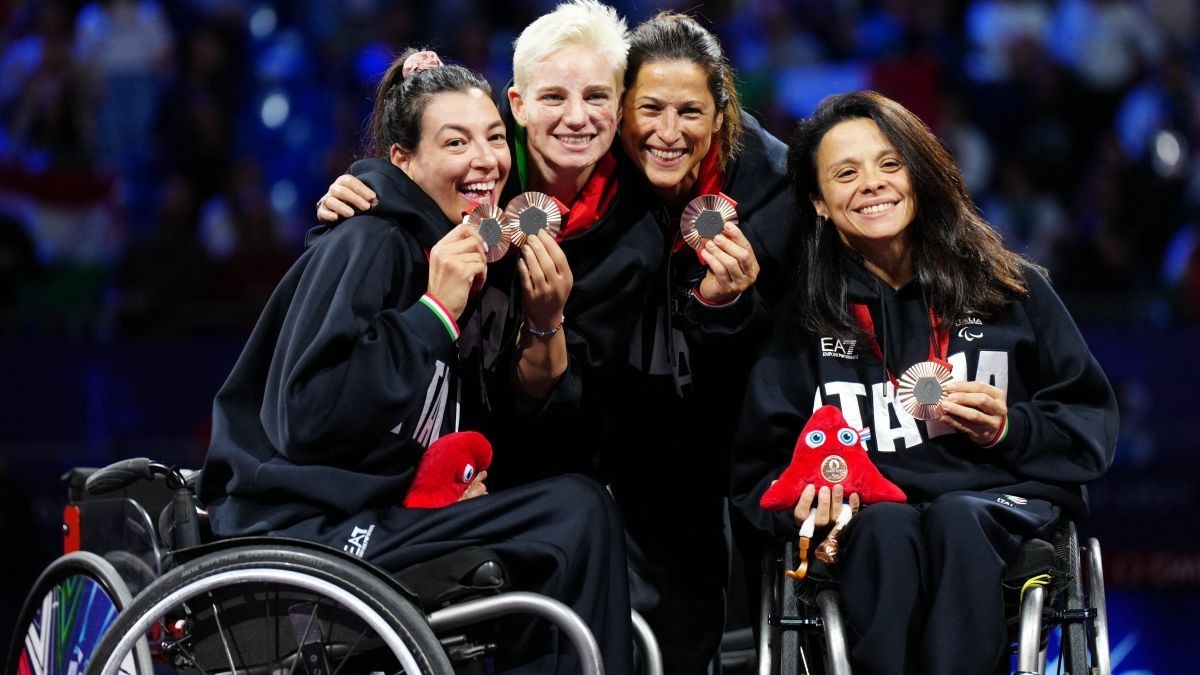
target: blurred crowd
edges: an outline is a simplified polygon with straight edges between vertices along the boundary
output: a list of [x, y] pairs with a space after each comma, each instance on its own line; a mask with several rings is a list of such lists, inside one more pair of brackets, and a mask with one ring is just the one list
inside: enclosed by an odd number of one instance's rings
[[[293, 3], [276, 0], [0, 0], [0, 337], [59, 335], [102, 340], [145, 334], [245, 334], [280, 275], [298, 253], [324, 187], [358, 155], [375, 80], [403, 47], [422, 44], [485, 74], [499, 90], [509, 78], [512, 41], [525, 24], [554, 5], [553, 0], [401, 2], [352, 0]], [[781, 137], [826, 94], [870, 87], [897, 98], [928, 122], [960, 161], [978, 206], [1011, 246], [1044, 264], [1079, 319], [1200, 325], [1200, 163], [1192, 151], [1200, 142], [1200, 5], [1192, 0], [728, 0], [710, 4], [612, 2], [633, 24], [663, 8], [689, 11], [717, 29], [737, 71], [746, 107]]]

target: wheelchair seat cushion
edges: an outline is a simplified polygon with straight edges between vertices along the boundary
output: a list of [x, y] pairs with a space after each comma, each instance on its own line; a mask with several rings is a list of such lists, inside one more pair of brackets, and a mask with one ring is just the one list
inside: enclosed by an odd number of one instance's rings
[[416, 594], [423, 609], [430, 612], [464, 600], [496, 594], [504, 590], [507, 584], [507, 575], [501, 562], [491, 550], [483, 547], [467, 547], [425, 562], [412, 565], [393, 575], [401, 583]]

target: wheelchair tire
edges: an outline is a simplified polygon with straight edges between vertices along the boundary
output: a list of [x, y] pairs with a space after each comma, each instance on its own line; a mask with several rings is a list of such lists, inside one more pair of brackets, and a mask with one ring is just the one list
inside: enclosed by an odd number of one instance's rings
[[[132, 602], [128, 587], [111, 563], [91, 552], [76, 551], [56, 559], [42, 572], [24, 602], [10, 646], [4, 672], [16, 675], [64, 675], [82, 671], [91, 660], [102, 637], [115, 621], [121, 610]], [[125, 675], [149, 675], [153, 672], [145, 640], [139, 640], [115, 672]]]
[[[114, 675], [127, 650], [150, 632], [152, 653], [158, 673], [279, 672], [364, 672], [378, 670], [427, 675], [453, 673], [449, 660], [421, 611], [376, 575], [360, 567], [319, 551], [284, 545], [270, 549], [257, 545], [236, 547], [209, 554], [175, 567], [147, 587], [120, 615], [98, 645], [87, 675]], [[294, 667], [301, 658], [307, 667]]]

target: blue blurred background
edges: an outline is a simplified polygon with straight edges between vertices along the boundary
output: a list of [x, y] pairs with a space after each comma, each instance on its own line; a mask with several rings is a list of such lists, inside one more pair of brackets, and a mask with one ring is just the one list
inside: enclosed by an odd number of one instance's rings
[[[59, 516], [65, 492], [57, 477], [68, 468], [143, 454], [196, 467], [206, 446], [211, 402], [270, 290], [296, 255], [324, 188], [357, 154], [375, 80], [402, 47], [423, 44], [486, 74], [498, 89], [510, 78], [511, 42], [524, 24], [553, 7], [551, 0], [402, 2], [352, 0], [299, 3], [265, 0], [0, 0], [0, 496], [0, 538], [8, 552], [0, 595], [0, 641], [35, 574], [60, 551]], [[1194, 513], [1200, 505], [1196, 408], [1185, 390], [1200, 377], [1200, 163], [1190, 150], [1200, 145], [1200, 7], [1195, 0], [730, 0], [707, 3], [614, 1], [632, 25], [664, 7], [689, 11], [718, 31], [737, 70], [745, 106], [781, 137], [826, 94], [870, 87], [897, 98], [926, 120], [958, 157], [978, 205], [1009, 244], [1046, 265], [1121, 397], [1122, 431], [1115, 467], [1092, 491], [1093, 517], [1082, 531], [1103, 541], [1116, 670], [1123, 674], [1187, 672], [1200, 630], [1200, 538]]]

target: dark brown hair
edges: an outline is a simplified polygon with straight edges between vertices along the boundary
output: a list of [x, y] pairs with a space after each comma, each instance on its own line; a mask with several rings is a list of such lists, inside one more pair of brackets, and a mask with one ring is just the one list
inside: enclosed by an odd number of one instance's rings
[[665, 10], [637, 26], [630, 35], [630, 47], [624, 85], [627, 91], [632, 87], [642, 66], [651, 62], [680, 60], [694, 63], [703, 69], [707, 76], [708, 86], [718, 110], [724, 117], [720, 132], [720, 165], [723, 170], [741, 148], [743, 126], [739, 95], [735, 85], [734, 72], [716, 37], [691, 17]]
[[421, 122], [424, 111], [435, 95], [448, 92], [467, 92], [473, 89], [481, 89], [490, 99], [492, 90], [486, 79], [477, 73], [457, 65], [445, 65], [412, 73], [407, 77], [402, 76], [405, 59], [421, 50], [411, 48], [406, 50], [393, 61], [377, 87], [371, 126], [370, 150], [377, 156], [386, 158], [392, 145], [397, 145], [406, 152], [414, 151], [421, 137]]
[[818, 148], [826, 133], [839, 123], [856, 119], [871, 119], [900, 155], [915, 193], [916, 211], [908, 230], [912, 242], [914, 271], [930, 303], [945, 324], [973, 312], [989, 316], [1015, 298], [1027, 295], [1022, 269], [1033, 264], [1005, 248], [1000, 236], [979, 214], [953, 157], [922, 121], [897, 102], [870, 90], [827, 97], [819, 105], [812, 117], [799, 123], [789, 143], [788, 174], [800, 212], [797, 237], [797, 316], [806, 329], [823, 334], [845, 334], [859, 331], [850, 313], [846, 279], [839, 265], [847, 251], [832, 222], [818, 216], [810, 199], [821, 196], [816, 165]]

